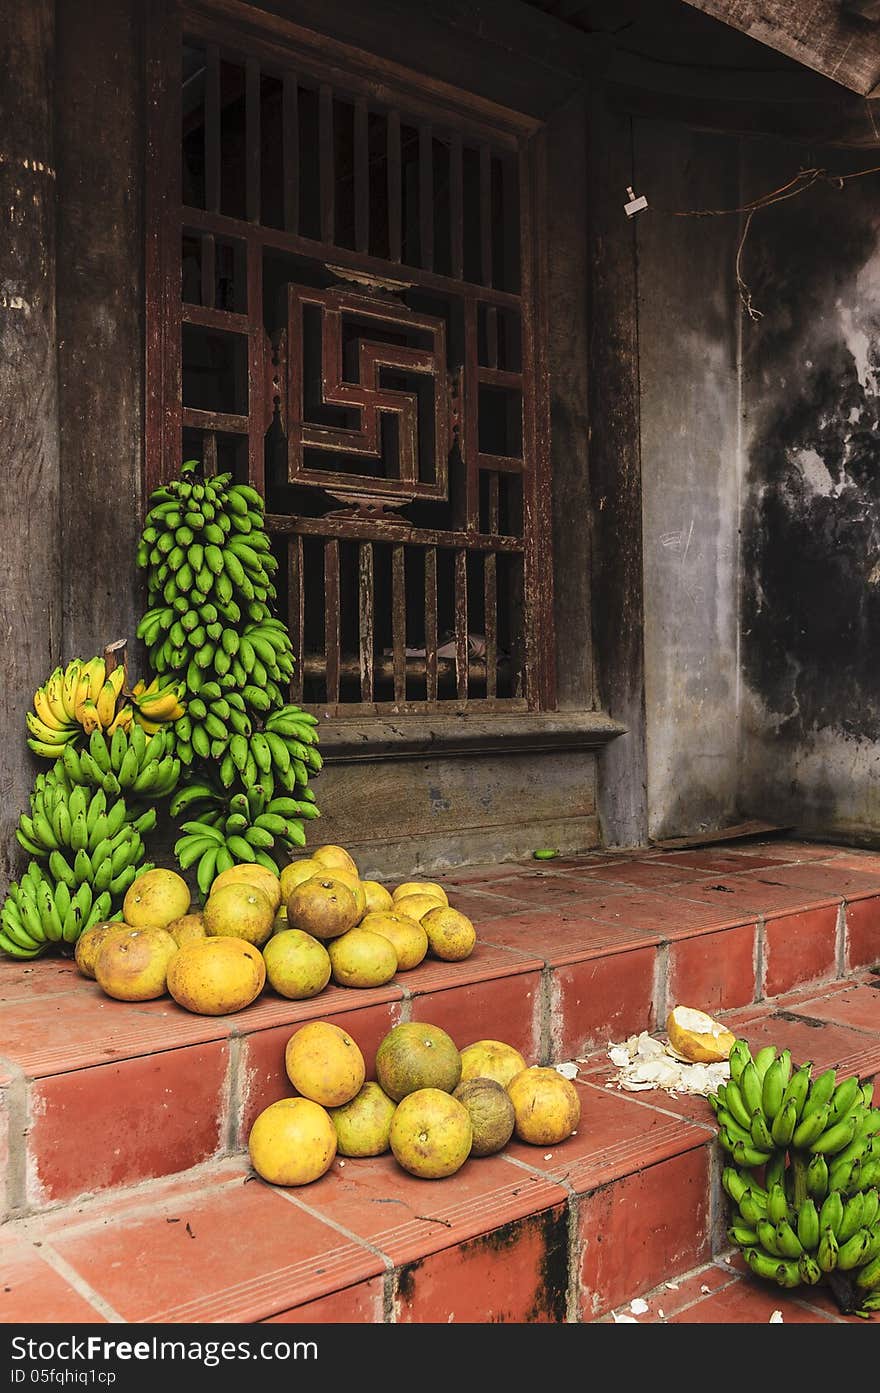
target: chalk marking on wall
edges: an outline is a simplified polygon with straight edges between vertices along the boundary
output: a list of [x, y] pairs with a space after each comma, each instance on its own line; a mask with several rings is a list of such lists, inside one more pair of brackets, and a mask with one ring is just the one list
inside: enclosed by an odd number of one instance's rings
[[30, 172], [44, 174], [50, 178], [56, 178], [56, 171], [54, 167], [41, 161], [27, 157], [23, 158], [0, 151], [0, 166], [11, 165]]

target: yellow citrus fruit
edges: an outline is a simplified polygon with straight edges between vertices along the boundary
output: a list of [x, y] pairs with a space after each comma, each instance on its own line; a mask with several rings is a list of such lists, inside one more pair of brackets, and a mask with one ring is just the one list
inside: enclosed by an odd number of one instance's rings
[[204, 922], [204, 915], [200, 910], [179, 917], [166, 926], [168, 931], [176, 941], [179, 947], [186, 943], [205, 938], [206, 934]]
[[134, 928], [150, 926], [166, 927], [169, 923], [187, 913], [191, 904], [191, 893], [186, 881], [176, 872], [168, 868], [155, 867], [137, 876], [126, 891], [122, 906], [124, 922]]
[[506, 1146], [514, 1131], [515, 1119], [515, 1109], [506, 1088], [495, 1080], [488, 1078], [474, 1078], [461, 1082], [453, 1092], [453, 1096], [465, 1106], [470, 1116], [473, 1133], [471, 1155], [479, 1157], [495, 1154]]
[[210, 892], [203, 909], [204, 923], [207, 936], [238, 937], [261, 948], [272, 934], [275, 913], [272, 904], [263, 890], [255, 885], [242, 881], [232, 881]]
[[333, 868], [332, 876], [334, 880], [340, 881], [351, 889], [356, 901], [358, 910], [358, 923], [367, 911], [366, 902], [366, 895], [357, 873], [352, 873], [341, 867]]
[[350, 1101], [364, 1084], [366, 1072], [364, 1057], [356, 1041], [347, 1031], [329, 1021], [320, 1020], [309, 1022], [298, 1028], [288, 1040], [285, 1051], [285, 1067], [289, 1080], [300, 1094], [325, 1107], [338, 1107]]
[[736, 1038], [734, 1034], [701, 1010], [676, 1005], [668, 1014], [666, 1026], [669, 1045], [687, 1061], [705, 1063], [718, 1063], [727, 1059]]
[[505, 1087], [515, 1075], [527, 1067], [526, 1060], [520, 1052], [505, 1042], [485, 1038], [462, 1048], [461, 1052], [462, 1068], [462, 1081], [480, 1077], [492, 1079]]
[[330, 941], [328, 946], [333, 980], [336, 984], [347, 987], [364, 988], [381, 986], [391, 980], [398, 970], [398, 961], [394, 947], [387, 937], [359, 927], [355, 927], [344, 934]]
[[234, 865], [216, 876], [209, 888], [209, 895], [231, 883], [243, 883], [256, 886], [264, 891], [272, 906], [273, 912], [277, 911], [282, 899], [282, 893], [279, 875], [274, 873], [261, 863], [244, 863]]
[[269, 985], [280, 995], [291, 1000], [309, 999], [321, 992], [330, 980], [331, 972], [330, 956], [324, 944], [302, 930], [284, 929], [274, 933], [262, 949]]
[[374, 1080], [368, 1080], [348, 1103], [328, 1110], [336, 1128], [339, 1154], [349, 1157], [366, 1157], [379, 1155], [389, 1151], [391, 1122], [397, 1106]]
[[325, 868], [334, 869], [347, 869], [350, 874], [359, 875], [358, 868], [354, 859], [345, 849], [340, 846], [332, 844], [325, 844], [317, 848], [312, 854], [313, 859], [319, 861]]
[[300, 929], [323, 941], [335, 938], [345, 933], [355, 926], [359, 917], [357, 901], [351, 887], [328, 872], [309, 879], [295, 887], [287, 901], [287, 915], [289, 927]]
[[95, 980], [108, 996], [124, 1001], [141, 1001], [155, 999], [165, 994], [167, 989], [167, 972], [171, 961], [180, 949], [165, 928], [155, 925], [148, 925], [140, 928], [126, 928], [126, 932], [109, 934], [99, 949], [94, 965]]
[[126, 931], [128, 927], [120, 920], [98, 921], [78, 937], [74, 952], [75, 963], [81, 974], [91, 980], [95, 979], [95, 963], [101, 947], [109, 935], [114, 932]]
[[305, 857], [287, 864], [281, 870], [279, 880], [283, 903], [286, 904], [293, 890], [303, 881], [324, 873], [327, 868], [311, 857]]
[[[470, 956], [476, 944], [476, 930], [471, 920], [460, 911], [448, 906], [433, 908], [421, 916], [420, 921], [428, 937], [430, 954], [444, 961], [460, 961]], [[401, 906], [406, 905], [406, 900], [401, 900]]]
[[394, 912], [407, 915], [419, 921], [430, 910], [438, 908], [445, 908], [444, 902], [431, 892], [416, 892], [399, 897], [393, 901]]
[[392, 1119], [389, 1136], [390, 1147], [399, 1165], [412, 1175], [430, 1179], [443, 1178], [453, 1174], [461, 1167], [470, 1154], [473, 1134], [470, 1116], [465, 1106], [448, 1092], [434, 1088], [423, 1088], [409, 1094], [399, 1102]]
[[406, 915], [399, 914], [393, 911], [376, 911], [366, 914], [360, 922], [359, 928], [382, 935], [389, 940], [397, 956], [397, 971], [409, 971], [423, 961], [428, 949], [428, 936], [421, 924]]
[[517, 1073], [506, 1086], [515, 1110], [515, 1133], [520, 1140], [537, 1145], [550, 1145], [562, 1142], [576, 1130], [580, 1117], [580, 1098], [574, 1083], [552, 1067], [533, 1066]]
[[410, 1093], [423, 1088], [432, 1088], [451, 1093], [461, 1079], [461, 1056], [449, 1033], [432, 1023], [404, 1022], [393, 1027], [381, 1040], [376, 1052], [375, 1071], [377, 1080], [388, 1095], [398, 1102]]
[[393, 904], [392, 893], [382, 884], [374, 880], [362, 880], [361, 883], [364, 891], [366, 903], [366, 912], [370, 913], [390, 909]]
[[178, 1005], [195, 1014], [210, 1016], [231, 1014], [247, 1007], [258, 997], [264, 986], [266, 978], [265, 966], [259, 948], [241, 937], [209, 936], [183, 945], [169, 964], [167, 982], [169, 992]]
[[413, 894], [432, 894], [440, 903], [448, 904], [448, 897], [446, 892], [440, 884], [432, 881], [410, 881], [399, 884], [394, 890], [392, 897], [395, 902], [406, 896]]
[[319, 1178], [328, 1171], [336, 1155], [337, 1137], [335, 1128], [327, 1110], [322, 1106], [304, 1097], [282, 1098], [269, 1105], [258, 1114], [251, 1127], [248, 1140], [248, 1150], [251, 1163], [256, 1173], [269, 1184], [284, 1186], [298, 1186], [307, 1184]]

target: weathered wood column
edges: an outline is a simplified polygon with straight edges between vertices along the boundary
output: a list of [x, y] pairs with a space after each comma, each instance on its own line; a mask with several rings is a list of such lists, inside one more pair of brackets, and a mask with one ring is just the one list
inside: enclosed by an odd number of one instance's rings
[[35, 777], [36, 763], [26, 744], [25, 716], [35, 690], [61, 658], [59, 467], [55, 300], [55, 181], [52, 110], [54, 0], [0, 0], [0, 199], [0, 532], [0, 626], [4, 659], [0, 703], [0, 895], [25, 863], [13, 833]]
[[143, 350], [143, 0], [67, 0], [58, 6], [55, 98], [59, 258], [57, 283], [61, 475], [63, 488], [62, 533], [65, 566], [62, 580], [65, 657], [90, 657], [115, 638], [127, 638], [132, 645], [142, 606], [135, 556], [141, 521]]

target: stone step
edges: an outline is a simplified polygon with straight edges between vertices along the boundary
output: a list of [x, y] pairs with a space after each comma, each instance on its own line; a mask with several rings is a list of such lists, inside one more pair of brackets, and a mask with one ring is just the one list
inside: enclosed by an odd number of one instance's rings
[[[694, 851], [593, 855], [561, 861], [450, 871], [442, 883], [479, 930], [477, 948], [464, 963], [425, 962], [380, 990], [327, 989], [309, 1002], [293, 1003], [268, 993], [235, 1017], [205, 1018], [182, 1011], [168, 998], [139, 1005], [114, 1002], [62, 960], [0, 964], [0, 1042], [6, 1221], [0, 1227], [5, 1320], [78, 1322], [588, 1322], [619, 1318], [633, 1299], [652, 1295], [647, 1319], [688, 1320], [722, 1286], [739, 1312], [744, 1288], [766, 1304], [767, 1289], [727, 1262], [720, 1151], [712, 1112], [703, 1098], [619, 1090], [606, 1046], [643, 1030], [661, 1034], [670, 1005], [695, 1005], [723, 1017], [751, 1042], [788, 1044], [795, 1057], [869, 1078], [880, 1071], [876, 965], [880, 962], [880, 857], [831, 846], [769, 840]], [[419, 1181], [386, 1156], [367, 1161], [338, 1158], [326, 1176], [306, 1187], [276, 1190], [252, 1175], [245, 1154], [250, 1122], [265, 1105], [292, 1092], [283, 1070], [284, 1045], [299, 1023], [317, 1018], [338, 1020], [359, 1041], [371, 1074], [378, 1041], [400, 1019], [431, 1021], [446, 1028], [460, 1046], [487, 1037], [506, 1040], [533, 1062], [576, 1062], [583, 1114], [576, 1136], [546, 1150], [516, 1142], [496, 1156], [472, 1160], [446, 1181]], [[701, 1272], [710, 1291], [684, 1303], [666, 1282], [694, 1282]], [[804, 1319], [843, 1319], [814, 1305]], [[793, 1295], [772, 1290], [773, 1310]]]

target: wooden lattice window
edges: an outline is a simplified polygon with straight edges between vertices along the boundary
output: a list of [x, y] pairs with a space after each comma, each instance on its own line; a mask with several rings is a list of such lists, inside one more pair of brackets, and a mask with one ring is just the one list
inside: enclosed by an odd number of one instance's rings
[[293, 637], [296, 662], [291, 698], [332, 712], [446, 710], [468, 703], [539, 710], [553, 705], [549, 482], [546, 469], [546, 397], [538, 316], [537, 155], [533, 122], [463, 96], [351, 56], [333, 41], [276, 25], [270, 34], [243, 20], [231, 27], [227, 3], [222, 23], [207, 7], [170, 7], [152, 57], [149, 210], [147, 487], [174, 475], [182, 458], [201, 458], [208, 473], [231, 469], [267, 497], [267, 526], [281, 562], [279, 605]]

